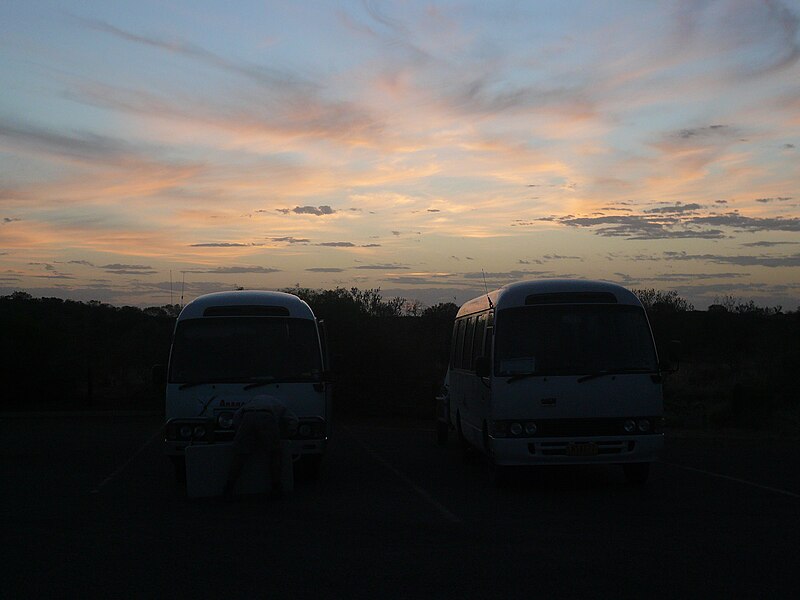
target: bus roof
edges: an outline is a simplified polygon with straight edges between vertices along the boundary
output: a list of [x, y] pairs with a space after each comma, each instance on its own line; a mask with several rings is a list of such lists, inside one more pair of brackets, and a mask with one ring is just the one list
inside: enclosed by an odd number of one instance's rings
[[297, 318], [314, 319], [314, 314], [307, 303], [294, 295], [282, 292], [245, 290], [210, 293], [199, 297], [188, 303], [181, 311], [178, 320], [198, 318], [213, 316], [285, 316]]
[[545, 280], [525, 281], [512, 283], [466, 302], [459, 309], [457, 317], [482, 311], [494, 307], [498, 309], [535, 304], [557, 304], [612, 303], [641, 306], [639, 299], [629, 290], [620, 285], [608, 282], [585, 280], [563, 279], [543, 279]]

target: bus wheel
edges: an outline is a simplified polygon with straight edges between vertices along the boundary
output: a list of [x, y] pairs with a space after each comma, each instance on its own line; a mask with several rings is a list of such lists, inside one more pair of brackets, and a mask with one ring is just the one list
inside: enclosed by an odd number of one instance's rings
[[624, 474], [629, 483], [640, 485], [645, 484], [649, 476], [650, 467], [650, 463], [628, 463], [622, 465]]
[[457, 430], [457, 434], [460, 448], [461, 448], [462, 459], [466, 462], [470, 463], [474, 461], [475, 457], [475, 450], [467, 440], [463, 434], [460, 412], [456, 416]]
[[442, 446], [446, 445], [448, 441], [449, 431], [449, 427], [447, 422], [439, 420], [437, 420], [436, 435], [436, 441], [438, 445]]
[[514, 478], [514, 467], [510, 466], [500, 465], [495, 464], [493, 460], [489, 459], [489, 470], [491, 479], [495, 486], [501, 488], [508, 487], [512, 482]]
[[173, 463], [175, 480], [176, 484], [181, 487], [186, 487], [186, 464], [184, 456], [171, 456], [170, 458], [172, 463]]
[[321, 470], [322, 458], [321, 454], [303, 455], [295, 464], [295, 475], [298, 479], [302, 479], [315, 481], [319, 478]]

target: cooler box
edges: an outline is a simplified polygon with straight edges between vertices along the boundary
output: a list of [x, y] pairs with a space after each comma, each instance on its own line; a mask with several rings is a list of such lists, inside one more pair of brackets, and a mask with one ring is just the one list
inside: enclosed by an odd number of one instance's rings
[[[234, 455], [232, 444], [219, 443], [206, 445], [189, 445], [185, 451], [187, 497], [192, 498], [218, 496], [223, 493]], [[265, 493], [270, 491], [271, 485], [267, 455], [263, 452], [256, 452], [247, 456], [234, 490], [235, 494]], [[281, 483], [284, 492], [291, 492], [293, 488], [293, 465], [290, 441], [281, 442], [282, 464]]]

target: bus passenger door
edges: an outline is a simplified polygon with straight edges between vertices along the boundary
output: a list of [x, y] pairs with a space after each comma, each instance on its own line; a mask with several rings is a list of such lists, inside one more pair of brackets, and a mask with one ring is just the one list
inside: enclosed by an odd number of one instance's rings
[[486, 341], [488, 332], [490, 338], [491, 330], [487, 330], [487, 313], [476, 315], [469, 368], [470, 372], [470, 394], [473, 400], [473, 404], [470, 408], [470, 419], [479, 438], [476, 440], [485, 450], [487, 430], [486, 424], [489, 417], [489, 408], [491, 400], [491, 389], [489, 385], [489, 379], [479, 375], [477, 371], [477, 359], [486, 355]]
[[475, 393], [472, 369], [472, 348], [476, 321], [474, 316], [470, 316], [465, 321], [460, 361], [461, 378], [463, 383], [463, 399], [461, 405], [461, 413], [463, 432], [475, 445], [478, 441], [476, 434], [475, 415], [478, 399]]
[[465, 411], [465, 386], [464, 375], [461, 371], [461, 362], [463, 354], [463, 345], [466, 320], [459, 319], [455, 321], [452, 343], [452, 351], [449, 382], [450, 404], [451, 419], [453, 424], [457, 431], [462, 431], [463, 416]]

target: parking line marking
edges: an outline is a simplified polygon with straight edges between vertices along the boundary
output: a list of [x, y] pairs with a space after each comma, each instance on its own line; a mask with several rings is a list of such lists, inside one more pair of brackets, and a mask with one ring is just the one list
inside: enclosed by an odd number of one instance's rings
[[463, 524], [462, 520], [434, 498], [430, 493], [416, 484], [407, 476], [401, 472], [385, 459], [373, 450], [362, 441], [355, 437], [350, 429], [340, 425], [339, 427], [345, 430], [348, 434], [370, 457], [388, 470], [412, 489], [417, 494], [436, 509], [446, 521], [456, 524]]
[[103, 487], [105, 486], [117, 477], [124, 469], [128, 467], [139, 454], [157, 437], [162, 433], [162, 429], [160, 426], [159, 429], [122, 464], [110, 474], [95, 488], [89, 494], [99, 494]]
[[703, 474], [714, 477], [731, 481], [787, 496], [800, 499], [800, 494], [794, 493], [783, 489], [767, 486], [746, 480], [726, 475], [678, 464], [660, 460], [658, 462], [669, 466]]

